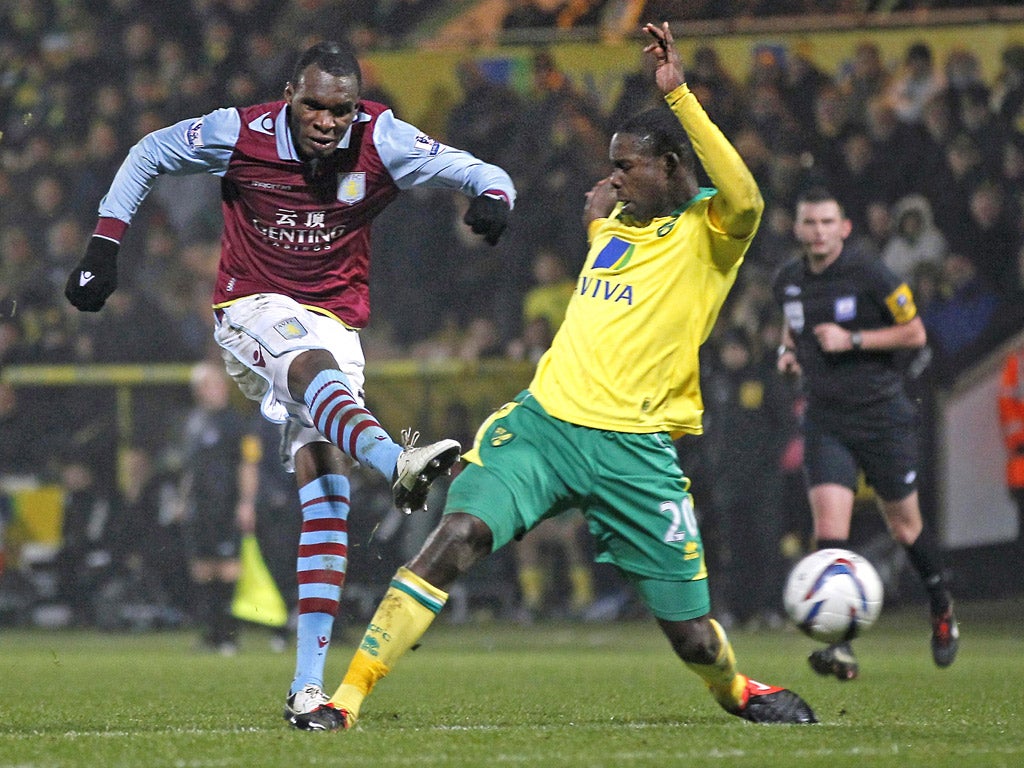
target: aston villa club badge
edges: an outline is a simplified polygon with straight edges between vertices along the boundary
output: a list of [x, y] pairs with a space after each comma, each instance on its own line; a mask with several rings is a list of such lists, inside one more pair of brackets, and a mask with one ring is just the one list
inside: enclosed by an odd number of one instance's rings
[[306, 336], [307, 331], [299, 320], [295, 316], [275, 323], [274, 328], [284, 339], [293, 340]]
[[337, 199], [341, 202], [351, 205], [364, 199], [366, 189], [365, 172], [353, 172], [340, 175], [338, 182]]

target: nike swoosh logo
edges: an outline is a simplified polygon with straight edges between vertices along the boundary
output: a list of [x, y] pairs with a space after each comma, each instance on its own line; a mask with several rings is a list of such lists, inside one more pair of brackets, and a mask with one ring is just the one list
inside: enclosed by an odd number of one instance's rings
[[92, 280], [94, 279], [95, 275], [89, 271], [82, 271], [80, 274], [79, 283], [80, 287], [84, 287], [86, 285]]
[[252, 130], [262, 134], [274, 136], [274, 121], [270, 116], [271, 112], [266, 112], [248, 123], [248, 127]]

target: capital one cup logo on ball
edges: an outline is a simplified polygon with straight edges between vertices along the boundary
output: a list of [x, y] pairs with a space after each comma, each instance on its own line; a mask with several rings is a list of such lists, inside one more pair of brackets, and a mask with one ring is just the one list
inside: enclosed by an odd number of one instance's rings
[[877, 572], [868, 560], [851, 551], [843, 549], [825, 549], [807, 555], [794, 566], [787, 579], [783, 595], [785, 608], [792, 621], [806, 634], [816, 640], [828, 643], [835, 643], [853, 639], [871, 626], [879, 616], [883, 603], [883, 584]]

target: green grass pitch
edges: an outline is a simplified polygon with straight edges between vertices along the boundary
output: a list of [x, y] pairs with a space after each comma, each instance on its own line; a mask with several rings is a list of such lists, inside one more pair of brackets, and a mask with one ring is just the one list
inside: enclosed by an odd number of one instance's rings
[[[816, 726], [757, 726], [719, 711], [696, 677], [675, 660], [652, 621], [522, 626], [495, 622], [456, 626], [439, 621], [368, 701], [356, 730], [332, 734], [295, 732], [280, 718], [284, 694], [292, 669], [292, 653], [271, 654], [265, 632], [247, 630], [239, 656], [226, 658], [192, 652], [193, 635], [185, 631], [132, 635], [0, 629], [0, 767], [43, 768], [70, 766], [173, 768], [304, 768], [311, 766], [431, 767], [436, 766], [577, 766], [619, 768], [630, 766], [840, 766], [1017, 767], [1024, 764], [1024, 600], [960, 605], [962, 648], [955, 666], [941, 671], [931, 664], [924, 607], [887, 610], [874, 628], [856, 644], [863, 675], [851, 684], [814, 676], [804, 659], [815, 644], [794, 632], [731, 632], [742, 670], [758, 679], [794, 688], [813, 705], [823, 723]], [[335, 644], [329, 666], [329, 688], [341, 678], [356, 632]]]

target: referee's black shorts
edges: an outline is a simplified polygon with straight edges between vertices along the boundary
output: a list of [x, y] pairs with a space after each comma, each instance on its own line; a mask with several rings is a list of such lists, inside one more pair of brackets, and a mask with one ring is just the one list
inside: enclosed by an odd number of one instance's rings
[[189, 559], [208, 560], [231, 560], [240, 558], [241, 542], [241, 535], [237, 525], [234, 507], [221, 504], [205, 504], [198, 506], [191, 518], [187, 520], [184, 529], [186, 551]]
[[916, 489], [919, 463], [919, 441], [917, 412], [912, 402], [905, 395], [856, 408], [816, 407], [812, 402], [805, 415], [805, 445], [804, 468], [808, 487], [829, 483], [839, 484], [856, 491], [859, 467], [864, 473], [866, 481], [883, 501], [897, 501], [907, 497]]

